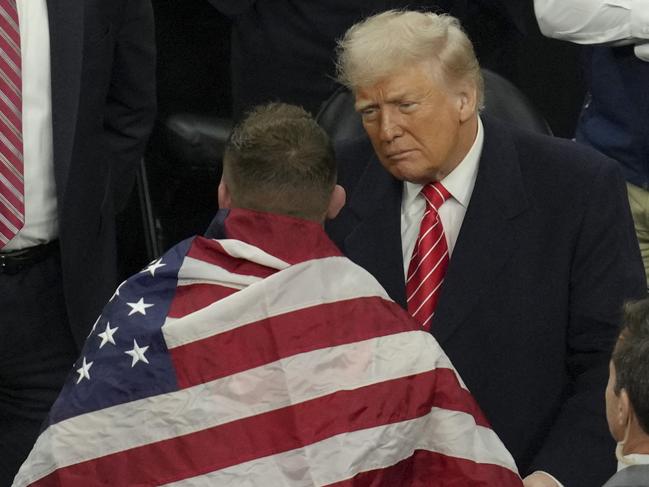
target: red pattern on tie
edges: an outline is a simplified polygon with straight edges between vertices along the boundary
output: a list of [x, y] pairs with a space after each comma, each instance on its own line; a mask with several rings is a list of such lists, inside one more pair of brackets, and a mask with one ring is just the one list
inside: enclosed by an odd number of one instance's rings
[[429, 330], [441, 289], [445, 273], [449, 263], [448, 248], [442, 224], [438, 214], [439, 207], [450, 197], [450, 193], [438, 182], [424, 186], [422, 194], [426, 200], [426, 209], [420, 225], [419, 235], [415, 245], [409, 266], [406, 284], [406, 290], [408, 310], [424, 329]]
[[20, 41], [16, 0], [0, 0], [0, 250], [7, 244], [24, 225], [24, 185], [22, 123], [22, 91]]

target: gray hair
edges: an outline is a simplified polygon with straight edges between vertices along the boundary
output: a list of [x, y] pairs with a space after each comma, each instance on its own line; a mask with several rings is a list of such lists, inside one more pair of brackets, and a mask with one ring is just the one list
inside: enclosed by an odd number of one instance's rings
[[370, 17], [352, 26], [338, 42], [337, 73], [338, 81], [353, 91], [361, 87], [370, 86], [384, 78], [399, 71], [402, 67], [429, 61], [436, 67], [433, 74], [441, 77], [440, 81], [445, 82], [450, 86], [454, 81], [465, 80], [471, 81], [476, 85], [478, 109], [483, 107], [484, 91], [482, 75], [472, 44], [456, 18], [445, 14], [440, 15], [428, 12], [400, 10], [391, 10]]

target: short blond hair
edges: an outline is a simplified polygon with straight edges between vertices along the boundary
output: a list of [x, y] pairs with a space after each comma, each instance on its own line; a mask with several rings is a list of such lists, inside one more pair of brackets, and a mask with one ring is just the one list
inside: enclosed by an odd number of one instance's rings
[[370, 17], [352, 26], [338, 42], [337, 57], [337, 77], [339, 82], [354, 91], [360, 87], [370, 86], [384, 78], [397, 72], [403, 67], [430, 61], [436, 72], [449, 86], [454, 82], [462, 80], [472, 81], [476, 86], [478, 108], [482, 108], [484, 99], [484, 84], [478, 61], [472, 44], [456, 18], [445, 14], [440, 15], [429, 12], [398, 10], [391, 10]]

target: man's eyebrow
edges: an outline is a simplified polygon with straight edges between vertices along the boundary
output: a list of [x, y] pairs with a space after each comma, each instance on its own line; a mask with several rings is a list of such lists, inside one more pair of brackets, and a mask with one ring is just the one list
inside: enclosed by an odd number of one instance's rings
[[[404, 91], [400, 91], [389, 95], [384, 98], [384, 103], [389, 104], [399, 103], [406, 99], [414, 99], [416, 98], [415, 94]], [[365, 100], [360, 100], [355, 103], [355, 110], [360, 111], [364, 110], [368, 108], [375, 108], [379, 106], [379, 103], [375, 101]]]
[[369, 101], [362, 101], [356, 102], [354, 107], [357, 112], [359, 112], [368, 108], [374, 108], [378, 107], [379, 103], [372, 101], [367, 100]]

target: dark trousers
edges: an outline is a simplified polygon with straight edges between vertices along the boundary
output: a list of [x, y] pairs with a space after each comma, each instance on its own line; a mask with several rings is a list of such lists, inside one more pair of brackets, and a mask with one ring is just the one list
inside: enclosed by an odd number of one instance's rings
[[10, 486], [17, 471], [29, 453], [37, 437], [43, 422], [78, 354], [68, 327], [62, 288], [60, 259], [57, 252], [13, 275], [0, 274], [0, 487]]

